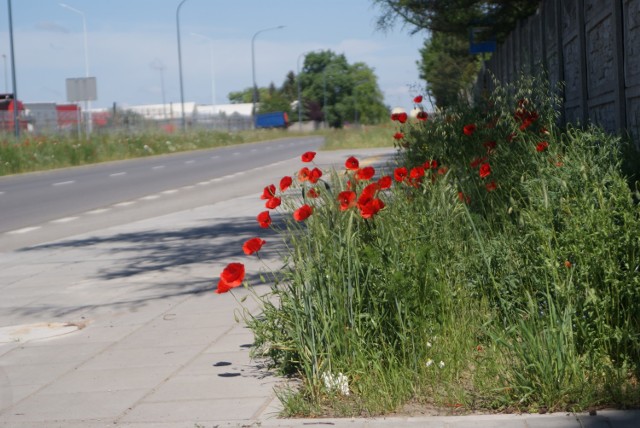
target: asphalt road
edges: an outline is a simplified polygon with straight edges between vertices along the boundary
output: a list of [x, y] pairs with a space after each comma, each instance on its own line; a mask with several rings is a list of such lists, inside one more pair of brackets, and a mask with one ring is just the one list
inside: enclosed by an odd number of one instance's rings
[[202, 191], [191, 191], [202, 186], [225, 186], [228, 193], [239, 192], [243, 184], [240, 176], [246, 171], [300, 156], [305, 151], [318, 149], [323, 141], [319, 136], [278, 140], [144, 158], [36, 173], [0, 177], [0, 249], [8, 250], [40, 243], [77, 233], [89, 231], [147, 217], [152, 214], [159, 215], [215, 202], [204, 198]]

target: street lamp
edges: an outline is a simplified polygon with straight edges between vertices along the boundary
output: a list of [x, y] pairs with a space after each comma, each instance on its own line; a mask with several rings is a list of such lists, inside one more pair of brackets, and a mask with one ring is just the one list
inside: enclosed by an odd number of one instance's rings
[[150, 64], [150, 68], [160, 71], [161, 91], [162, 99], [163, 119], [166, 120], [166, 103], [165, 94], [164, 75], [164, 71], [166, 67], [160, 59], [156, 58]]
[[212, 113], [213, 111], [213, 107], [216, 103], [215, 100], [216, 96], [215, 91], [215, 80], [214, 57], [214, 40], [208, 36], [192, 32], [191, 35], [205, 39], [210, 42], [210, 62], [211, 84], [211, 93]]
[[[68, 5], [63, 3], [59, 3], [60, 6], [80, 15], [81, 15], [83, 24], [84, 51], [85, 67], [85, 77], [89, 78], [90, 73], [89, 66], [87, 34], [86, 18], [83, 12]], [[90, 110], [90, 101], [86, 100], [85, 103], [85, 109], [86, 131], [88, 136], [91, 132], [92, 124], [89, 108]]]
[[184, 94], [183, 81], [182, 62], [181, 49], [180, 28], [179, 13], [182, 6], [187, 0], [182, 0], [179, 4], [176, 10], [176, 16], [177, 38], [178, 51], [179, 73], [180, 90], [181, 108], [181, 127], [183, 132], [185, 132], [186, 128], [185, 112], [184, 107]]
[[17, 92], [16, 70], [15, 67], [14, 42], [13, 34], [12, 11], [12, 4], [11, 0], [8, 0], [8, 16], [9, 24], [10, 46], [11, 65], [12, 71], [13, 102], [13, 113], [14, 133], [17, 140], [20, 136], [20, 125], [18, 121], [19, 102]]
[[268, 31], [281, 29], [284, 28], [284, 25], [280, 25], [280, 26], [263, 29], [258, 31], [253, 35], [251, 45], [252, 70], [253, 86], [253, 96], [252, 98], [253, 102], [252, 113], [254, 116], [254, 127], [255, 125], [255, 115], [257, 99], [257, 88], [255, 70], [255, 50], [254, 46], [256, 37], [261, 33]]

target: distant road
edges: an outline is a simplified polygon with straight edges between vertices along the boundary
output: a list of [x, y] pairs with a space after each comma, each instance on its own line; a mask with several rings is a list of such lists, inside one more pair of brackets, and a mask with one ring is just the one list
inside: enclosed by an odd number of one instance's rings
[[[0, 177], [0, 238], [4, 235], [24, 235], [40, 228], [43, 224], [52, 223], [59, 226], [74, 222], [79, 214], [103, 214], [115, 206], [124, 208], [139, 201], [147, 201], [157, 214], [179, 208], [152, 202], [163, 194], [170, 195], [195, 186], [207, 184], [216, 185], [216, 179], [241, 174], [245, 171], [299, 156], [305, 151], [318, 149], [323, 141], [321, 137], [306, 137], [245, 144], [227, 147], [128, 160], [43, 172]], [[112, 215], [103, 216], [99, 226], [109, 226], [103, 220], [108, 217], [112, 223], [119, 220]], [[233, 185], [227, 184], [229, 190], [233, 192]], [[96, 223], [86, 227], [98, 227]], [[203, 205], [212, 201], [203, 200]]]

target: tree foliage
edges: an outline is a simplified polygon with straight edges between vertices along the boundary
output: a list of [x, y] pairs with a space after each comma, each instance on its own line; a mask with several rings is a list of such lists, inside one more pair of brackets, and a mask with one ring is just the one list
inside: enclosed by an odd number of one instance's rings
[[399, 19], [412, 28], [413, 33], [425, 30], [436, 33], [451, 33], [466, 37], [471, 26], [476, 25], [482, 25], [490, 28], [496, 36], [499, 41], [503, 40], [515, 26], [517, 21], [534, 13], [539, 5], [539, 1], [531, 0], [371, 0], [381, 8], [381, 14], [378, 18], [378, 27], [385, 29], [390, 28]]
[[426, 40], [424, 46], [420, 51], [421, 59], [418, 63], [420, 77], [428, 82], [428, 91], [439, 108], [456, 105], [459, 101], [470, 98], [469, 89], [473, 83], [480, 69], [480, 63], [477, 57], [469, 53], [468, 46], [468, 41], [453, 34], [443, 33], [433, 33], [431, 38]]

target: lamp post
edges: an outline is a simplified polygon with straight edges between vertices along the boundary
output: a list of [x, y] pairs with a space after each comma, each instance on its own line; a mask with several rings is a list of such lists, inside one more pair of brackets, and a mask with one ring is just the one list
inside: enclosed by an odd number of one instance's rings
[[166, 67], [160, 59], [156, 58], [150, 64], [151, 68], [159, 71], [160, 73], [161, 91], [162, 99], [163, 119], [166, 120], [166, 103], [165, 94], [164, 75], [164, 71]]
[[263, 29], [258, 31], [253, 35], [251, 45], [252, 72], [253, 86], [253, 93], [252, 100], [253, 102], [252, 113], [254, 117], [254, 127], [255, 125], [255, 117], [257, 98], [257, 89], [255, 69], [255, 39], [259, 34], [267, 31], [276, 30], [284, 28], [284, 25], [280, 25], [280, 26]]
[[216, 100], [215, 85], [215, 78], [214, 55], [214, 40], [208, 36], [192, 32], [191, 35], [205, 39], [210, 42], [210, 62], [211, 84], [211, 95], [212, 113], [213, 111], [213, 107], [216, 103], [215, 98]]
[[[86, 21], [86, 17], [83, 12], [68, 5], [63, 3], [59, 3], [60, 6], [80, 15], [81, 15], [83, 24], [84, 53], [85, 71], [85, 77], [88, 78], [90, 74], [88, 52], [87, 30]], [[91, 114], [89, 110], [91, 106], [90, 101], [85, 100], [85, 121], [87, 137], [91, 133], [92, 123], [90, 114]]]
[[18, 120], [19, 102], [17, 92], [16, 72], [15, 67], [14, 42], [13, 35], [12, 10], [12, 4], [11, 0], [8, 0], [7, 4], [8, 4], [9, 33], [10, 37], [10, 46], [11, 66], [12, 72], [13, 102], [13, 113], [14, 133], [17, 140], [20, 136], [20, 128]]
[[181, 112], [181, 128], [184, 133], [186, 130], [186, 125], [184, 105], [184, 94], [183, 81], [182, 62], [181, 49], [180, 26], [179, 14], [182, 6], [187, 0], [182, 0], [177, 7], [176, 12], [177, 41], [178, 49], [179, 80], [180, 88]]

